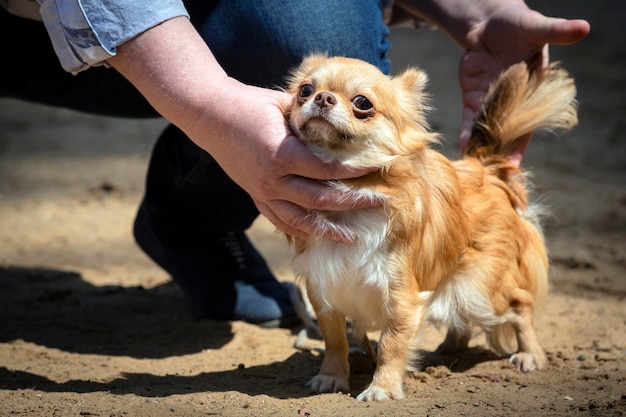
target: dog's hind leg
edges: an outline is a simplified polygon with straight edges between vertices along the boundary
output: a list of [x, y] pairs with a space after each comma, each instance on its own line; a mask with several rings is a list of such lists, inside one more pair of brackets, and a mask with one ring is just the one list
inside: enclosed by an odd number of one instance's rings
[[[515, 318], [512, 322], [515, 329], [518, 346], [518, 351], [511, 356], [509, 362], [515, 365], [517, 369], [523, 372], [529, 372], [544, 368], [547, 362], [546, 354], [540, 344], [534, 328], [533, 307], [532, 302], [525, 303], [519, 302], [514, 306]], [[529, 294], [521, 289], [517, 291]], [[523, 297], [515, 297], [519, 300]]]

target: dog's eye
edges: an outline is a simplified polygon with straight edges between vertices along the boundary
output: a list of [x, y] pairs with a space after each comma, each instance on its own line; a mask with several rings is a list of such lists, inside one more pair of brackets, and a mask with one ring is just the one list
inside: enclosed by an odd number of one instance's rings
[[352, 101], [352, 103], [357, 110], [368, 112], [366, 111], [372, 110], [373, 106], [373, 104], [365, 97], [360, 95], [355, 97]]
[[310, 84], [306, 84], [302, 86], [301, 86], [298, 94], [299, 98], [306, 98], [310, 96], [315, 92], [314, 87]]
[[359, 119], [364, 119], [362, 120], [368, 119], [373, 115], [375, 111], [372, 102], [368, 99], [362, 95], [358, 95], [352, 99], [353, 112], [355, 116]]

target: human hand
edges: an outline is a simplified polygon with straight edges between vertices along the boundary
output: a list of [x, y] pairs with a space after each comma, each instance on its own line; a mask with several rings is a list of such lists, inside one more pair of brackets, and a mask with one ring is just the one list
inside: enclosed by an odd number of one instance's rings
[[[465, 148], [470, 137], [472, 125], [490, 84], [496, 79], [501, 72], [511, 65], [539, 55], [538, 65], [547, 66], [549, 61], [548, 52], [548, 44], [565, 45], [576, 43], [586, 36], [590, 29], [588, 22], [581, 20], [571, 20], [547, 17], [528, 8], [524, 3], [502, 3], [491, 11], [485, 18], [472, 25], [465, 39], [465, 53], [462, 58], [459, 70], [459, 80], [462, 93], [463, 107], [460, 140], [461, 151]], [[519, 166], [524, 151], [530, 139], [528, 135], [509, 157], [509, 161]]]
[[311, 153], [305, 145], [290, 132], [284, 114], [291, 106], [292, 97], [283, 92], [248, 86], [229, 78], [223, 85], [218, 112], [220, 126], [216, 125], [216, 108], [207, 114], [205, 131], [212, 132], [205, 147], [229, 176], [251, 196], [260, 212], [280, 230], [291, 235], [304, 238], [310, 235], [320, 235], [330, 239], [347, 242], [349, 233], [338, 233], [338, 229], [328, 228], [321, 230], [315, 227], [307, 209], [338, 211], [372, 206], [376, 202], [354, 200], [326, 185], [322, 180], [354, 178], [368, 173], [372, 170], [355, 170], [323, 162]]

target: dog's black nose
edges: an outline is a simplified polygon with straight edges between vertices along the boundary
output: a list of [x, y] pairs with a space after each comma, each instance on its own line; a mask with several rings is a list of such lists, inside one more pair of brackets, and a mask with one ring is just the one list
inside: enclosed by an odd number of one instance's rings
[[314, 103], [321, 108], [330, 108], [334, 106], [337, 102], [335, 97], [330, 93], [326, 92], [321, 92], [316, 95], [316, 96], [314, 100]]

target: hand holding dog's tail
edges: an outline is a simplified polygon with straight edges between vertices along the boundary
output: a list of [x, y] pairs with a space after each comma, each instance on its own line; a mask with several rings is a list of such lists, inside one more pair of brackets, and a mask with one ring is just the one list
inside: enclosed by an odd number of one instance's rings
[[486, 166], [506, 160], [520, 143], [535, 131], [554, 131], [569, 130], [578, 123], [577, 114], [576, 88], [572, 77], [555, 63], [544, 69], [530, 70], [528, 65], [522, 62], [511, 67], [492, 85], [484, 101], [482, 110], [476, 120], [468, 145], [464, 151], [464, 156], [476, 157]]

